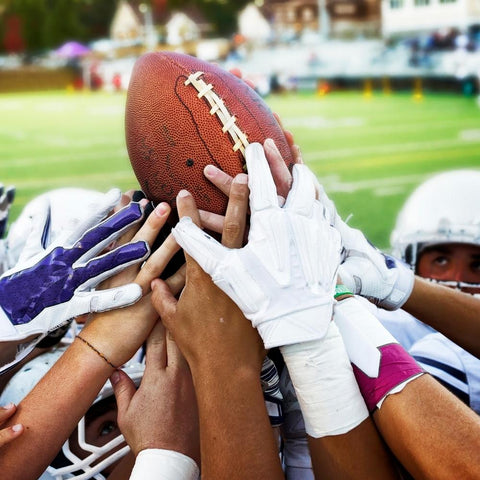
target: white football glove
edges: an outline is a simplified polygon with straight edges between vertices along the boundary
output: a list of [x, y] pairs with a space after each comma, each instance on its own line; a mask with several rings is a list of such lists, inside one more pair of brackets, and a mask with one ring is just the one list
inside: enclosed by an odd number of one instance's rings
[[334, 289], [340, 257], [341, 243], [339, 234], [330, 224], [327, 211], [315, 198], [314, 176], [305, 165], [294, 165], [292, 188], [283, 207], [279, 207], [276, 189], [262, 146], [258, 144], [252, 144], [246, 148], [246, 161], [249, 175], [251, 222], [247, 245], [241, 249], [230, 249], [223, 246], [196, 226], [189, 217], [183, 217], [172, 231], [178, 243], [212, 278], [215, 284], [229, 296], [258, 330], [267, 348], [319, 339], [325, 335], [332, 315]]
[[344, 284], [349, 288], [352, 293], [363, 296], [376, 305], [387, 310], [395, 310], [402, 307], [411, 294], [414, 282], [414, 273], [408, 266], [401, 261], [383, 253], [370, 243], [360, 230], [349, 227], [339, 216], [333, 203], [326, 194], [322, 186], [317, 183], [317, 188], [319, 201], [325, 206], [334, 220], [333, 225], [340, 232], [344, 249], [342, 262], [338, 272]]

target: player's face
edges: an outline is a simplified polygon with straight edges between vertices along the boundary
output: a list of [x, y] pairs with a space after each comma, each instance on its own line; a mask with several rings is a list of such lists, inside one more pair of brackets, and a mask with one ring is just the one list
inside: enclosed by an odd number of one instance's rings
[[[85, 440], [88, 445], [103, 446], [121, 434], [120, 430], [117, 424], [117, 412], [116, 405], [111, 404], [109, 409], [93, 416], [87, 419], [85, 429]], [[73, 453], [80, 458], [85, 458], [88, 454], [82, 450], [78, 444], [78, 434], [76, 429], [70, 438], [70, 447]], [[117, 464], [118, 461], [101, 471], [103, 475], [110, 474]], [[124, 444], [113, 449], [110, 454], [123, 447]], [[101, 457], [100, 461], [105, 457]]]
[[[462, 282], [473, 284], [480, 284], [480, 246], [456, 243], [437, 245], [427, 248], [421, 252], [417, 265], [416, 273], [421, 277], [430, 278], [442, 281], [448, 281], [457, 283]], [[467, 288], [461, 289], [469, 293], [480, 293], [480, 288]]]

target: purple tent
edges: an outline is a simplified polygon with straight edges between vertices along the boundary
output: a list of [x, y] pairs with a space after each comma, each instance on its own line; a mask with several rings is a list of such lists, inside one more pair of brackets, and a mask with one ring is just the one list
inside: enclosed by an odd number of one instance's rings
[[73, 58], [82, 56], [90, 52], [90, 49], [80, 43], [73, 41], [69, 41], [64, 44], [56, 50], [55, 49], [55, 54], [61, 57], [68, 58]]

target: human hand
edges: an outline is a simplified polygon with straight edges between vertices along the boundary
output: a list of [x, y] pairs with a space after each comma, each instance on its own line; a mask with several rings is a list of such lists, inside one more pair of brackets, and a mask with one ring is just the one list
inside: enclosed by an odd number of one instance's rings
[[[340, 238], [337, 231], [331, 227], [324, 208], [315, 199], [315, 187], [313, 174], [303, 165], [294, 165], [294, 179], [284, 207], [279, 207], [276, 189], [263, 149], [259, 144], [251, 144], [246, 151], [246, 158], [249, 174], [251, 221], [248, 244], [243, 249], [227, 249], [203, 232], [188, 218], [182, 218], [172, 231], [177, 241], [189, 255], [193, 256], [203, 269], [212, 276], [214, 283], [231, 297], [258, 330], [267, 348], [323, 338], [331, 319], [333, 303], [333, 293], [340, 256]], [[302, 298], [301, 308], [297, 301]]]
[[340, 232], [344, 249], [342, 263], [339, 270], [339, 274], [343, 282], [352, 293], [361, 295], [380, 307], [389, 310], [399, 309], [406, 301], [410, 295], [413, 288], [414, 278], [414, 273], [408, 266], [401, 261], [383, 253], [370, 243], [361, 231], [348, 226], [337, 213], [334, 203], [329, 199], [321, 185], [317, 183], [317, 190], [319, 200], [329, 212], [334, 221], [333, 225]]
[[[171, 234], [156, 251], [152, 253], [143, 266], [136, 264], [105, 281], [101, 287], [108, 289], [133, 282], [139, 285], [142, 293], [142, 298], [136, 303], [126, 308], [94, 315], [83, 329], [81, 336], [93, 345], [113, 364], [119, 366], [128, 361], [140, 347], [148, 336], [158, 318], [158, 314], [151, 305], [150, 298], [151, 294], [150, 285], [153, 279], [158, 277], [179, 248]], [[153, 245], [159, 232], [164, 225], [171, 211], [170, 206], [163, 202], [157, 206], [134, 236], [131, 239], [128, 231], [123, 240], [134, 242], [146, 242], [149, 246]]]
[[[4, 446], [12, 441], [23, 433], [24, 429], [23, 425], [19, 424], [15, 424], [6, 428], [0, 429], [0, 447]], [[9, 418], [13, 416], [16, 411], [16, 406], [11, 403], [0, 408], [0, 426], [4, 424]]]
[[144, 449], [157, 448], [180, 452], [200, 463], [198, 420], [198, 415], [194, 387], [188, 366], [172, 337], [168, 335], [162, 323], [158, 321], [147, 339], [146, 358], [146, 368], [138, 391], [134, 383], [123, 370], [116, 370], [111, 377], [118, 408], [118, 424], [127, 442], [135, 455]]
[[[257, 332], [245, 318], [242, 313], [229, 297], [214, 285], [210, 278], [189, 255], [185, 255], [187, 260], [186, 275], [186, 285], [178, 302], [173, 296], [166, 283], [156, 279], [152, 285], [153, 290], [152, 301], [163, 322], [174, 338], [192, 368], [199, 362], [203, 365], [224, 368], [231, 363], [235, 369], [240, 365], [248, 365], [259, 372], [264, 358], [263, 346]], [[248, 188], [245, 174], [240, 174], [232, 181], [231, 194], [227, 209], [221, 243], [232, 248], [240, 247], [243, 240], [248, 202]], [[193, 197], [187, 191], [181, 191], [177, 197], [177, 207], [180, 216], [188, 215], [200, 225], [200, 220]]]
[[[275, 143], [272, 139], [266, 139], [264, 143], [265, 156], [269, 165], [272, 176], [277, 189], [277, 193], [280, 207], [284, 204], [292, 183], [292, 176], [280, 153]], [[233, 178], [212, 164], [205, 167], [204, 174], [215, 186], [227, 196], [229, 196]], [[213, 232], [222, 233], [224, 224], [224, 217], [207, 211], [200, 210], [200, 216], [203, 227]], [[297, 153], [297, 158], [295, 163], [302, 163], [300, 151], [296, 145], [293, 145]]]
[[85, 224], [81, 225], [60, 244], [52, 244], [45, 252], [32, 257], [6, 272], [0, 278], [0, 337], [2, 341], [22, 345], [16, 350], [14, 360], [5, 358], [0, 371], [19, 361], [31, 351], [40, 340], [75, 317], [90, 312], [99, 312], [132, 304], [142, 295], [138, 285], [130, 284], [107, 290], [91, 290], [103, 280], [128, 267], [146, 258], [149, 252], [147, 244], [141, 241], [122, 246], [101, 256], [97, 256], [107, 245], [141, 219], [142, 211], [139, 204], [133, 203], [118, 213], [85, 232]]

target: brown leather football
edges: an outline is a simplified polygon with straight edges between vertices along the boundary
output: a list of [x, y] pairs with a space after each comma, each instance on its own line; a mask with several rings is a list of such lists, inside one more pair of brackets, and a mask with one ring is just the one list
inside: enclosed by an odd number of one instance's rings
[[206, 165], [213, 164], [232, 176], [244, 171], [245, 161], [244, 154], [246, 145], [255, 142], [263, 143], [266, 138], [273, 138], [289, 168], [294, 162], [290, 148], [281, 127], [269, 108], [258, 94], [242, 80], [217, 66], [187, 55], [169, 52], [156, 52], [147, 54], [138, 59], [133, 70], [127, 97], [125, 122], [128, 153], [136, 176], [146, 196], [156, 204], [164, 200], [174, 207], [177, 193], [182, 189], [187, 189], [195, 198], [198, 208], [221, 214], [225, 213], [227, 198], [204, 177], [203, 170]]

